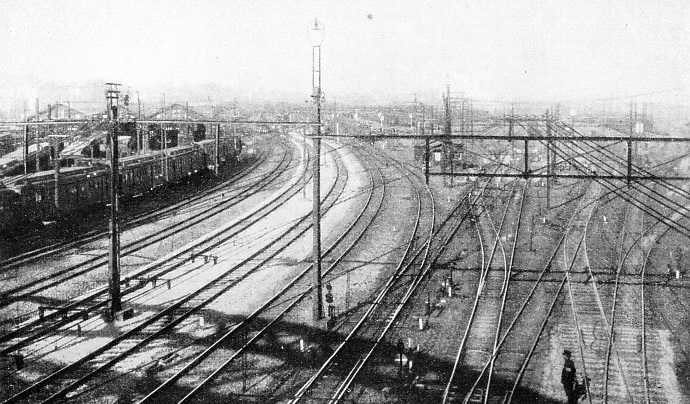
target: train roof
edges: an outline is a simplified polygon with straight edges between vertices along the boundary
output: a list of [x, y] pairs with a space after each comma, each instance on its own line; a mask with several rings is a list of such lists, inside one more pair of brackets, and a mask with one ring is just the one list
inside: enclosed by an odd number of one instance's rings
[[165, 154], [171, 155], [175, 155], [194, 150], [196, 149], [196, 145], [185, 145], [183, 146], [178, 146], [166, 149], [167, 150], [157, 150], [151, 151], [145, 154], [133, 155], [125, 157], [121, 157], [119, 160], [120, 165], [125, 166], [133, 165], [142, 162], [157, 160], [163, 158]]
[[[103, 172], [107, 172], [108, 168], [103, 166], [75, 166], [71, 167], [60, 167], [60, 179], [66, 179], [77, 176], [92, 174], [97, 174]], [[55, 174], [55, 170], [51, 170], [47, 171], [42, 171], [26, 175], [15, 183], [18, 185], [24, 185], [28, 183], [40, 182], [48, 180], [53, 181]]]
[[[18, 160], [20, 161], [23, 160], [23, 147], [20, 147], [15, 150], [0, 157], [0, 167], [5, 164]], [[37, 149], [37, 144], [30, 144], [28, 150], [29, 148], [29, 153], [34, 153]], [[49, 144], [41, 142], [38, 146], [42, 149], [49, 146]]]
[[23, 174], [19, 175], [11, 176], [0, 178], [0, 190], [7, 189], [11, 189], [14, 191], [12, 192], [17, 192], [16, 187], [17, 184], [27, 176]]
[[104, 131], [100, 131], [96, 130], [85, 136], [83, 135], [73, 138], [70, 143], [65, 144], [65, 148], [61, 151], [61, 155], [64, 157], [76, 155], [80, 155], [83, 149], [89, 147], [95, 140], [99, 140], [105, 138], [108, 132]]
[[191, 151], [196, 150], [198, 146], [193, 144], [189, 144], [191, 145], [175, 146], [177, 147], [167, 148], [164, 153], [168, 153], [170, 155], [182, 154], [182, 153]]
[[[215, 141], [215, 139], [203, 139], [205, 140], [196, 141], [192, 142], [192, 144], [197, 145], [201, 147], [205, 147], [209, 145], [213, 145]], [[242, 139], [238, 136], [224, 136], [219, 139], [220, 144], [221, 143], [227, 142], [229, 141], [240, 140]]]
[[130, 165], [135, 164], [141, 162], [156, 160], [160, 158], [161, 154], [159, 151], [153, 151], [145, 154], [133, 155], [125, 157], [121, 157], [119, 160], [120, 165]]

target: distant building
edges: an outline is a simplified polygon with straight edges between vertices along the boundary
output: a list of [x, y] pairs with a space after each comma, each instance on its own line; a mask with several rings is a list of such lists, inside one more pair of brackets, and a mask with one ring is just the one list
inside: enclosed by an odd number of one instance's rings
[[[59, 120], [79, 120], [84, 119], [88, 116], [82, 112], [71, 107], [71, 106], [59, 103], [49, 104], [46, 109], [39, 111], [38, 118], [39, 121]], [[27, 117], [27, 121], [36, 121], [36, 114]]]

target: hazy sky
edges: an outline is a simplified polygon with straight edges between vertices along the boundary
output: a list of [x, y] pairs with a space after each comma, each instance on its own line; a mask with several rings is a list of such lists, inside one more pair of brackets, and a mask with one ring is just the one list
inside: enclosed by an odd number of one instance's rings
[[690, 1], [620, 0], [575, 1], [571, 0], [377, 1], [322, 1], [124, 0], [101, 1], [87, 0], [1, 0], [0, 5], [1, 52], [0, 79], [23, 82], [34, 76], [40, 81], [64, 82], [99, 79], [118, 81], [132, 87], [151, 85], [180, 85], [213, 82], [235, 89], [239, 95], [257, 93], [310, 94], [311, 47], [305, 31], [315, 16], [327, 27], [323, 48], [323, 91], [327, 94], [389, 94], [411, 98], [413, 92], [442, 93], [448, 83], [452, 89], [483, 99], [537, 98], [544, 99], [603, 98], [664, 91], [663, 95], [680, 98], [687, 96], [690, 43]]

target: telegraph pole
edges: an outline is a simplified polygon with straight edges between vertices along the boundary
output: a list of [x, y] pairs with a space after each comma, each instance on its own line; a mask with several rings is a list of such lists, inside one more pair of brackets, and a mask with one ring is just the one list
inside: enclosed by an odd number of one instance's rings
[[551, 121], [548, 108], [546, 111], [546, 134], [547, 138], [546, 147], [546, 161], [547, 167], [546, 190], [546, 206], [547, 210], [550, 209], [551, 184], [553, 180], [552, 175], [554, 172], [553, 162], [551, 158], [551, 134], [552, 128]]
[[[142, 154], [143, 152], [144, 143], [143, 138], [143, 129], [140, 125], [136, 125], [137, 141], [137, 154]], [[137, 119], [141, 121], [141, 104], [139, 95], [139, 91], [137, 91], [137, 106], [138, 110]]]
[[219, 168], [220, 160], [219, 156], [220, 148], [220, 125], [219, 123], [216, 127], [215, 138], [215, 160], [214, 165], [215, 175], [218, 176], [219, 174]]
[[28, 166], [29, 144], [29, 125], [25, 125], [24, 128], [24, 138], [23, 151], [24, 175], [28, 175]]
[[418, 116], [417, 118], [418, 110], [417, 96], [415, 92], [414, 95], [414, 105], [413, 118], [411, 118], [411, 125], [414, 125], [414, 135], [419, 135], [418, 124]]
[[451, 112], [450, 101], [450, 87], [448, 84], [446, 96], [444, 98], [444, 119], [445, 123], [444, 130], [444, 134], [447, 136], [451, 136], [452, 132]]
[[[424, 154], [425, 170], [425, 181], [426, 185], [429, 185], [429, 181], [430, 151], [430, 138], [426, 136], [425, 141], [425, 150]], [[431, 110], [431, 135], [433, 138], [434, 132], [434, 122], [435, 124], [434, 115], [434, 110], [432, 105]]]
[[[450, 92], [450, 87], [448, 84], [446, 95], [444, 99], [444, 105], [445, 121], [444, 134], [449, 137], [452, 135], [452, 119], [451, 112], [452, 114]], [[453, 155], [452, 151], [453, 145], [452, 141], [449, 140], [444, 143], [444, 161], [449, 159], [451, 174], [449, 180], [451, 188], [454, 186], [453, 165]], [[447, 154], [448, 149], [452, 150]], [[461, 123], [461, 132], [462, 130], [462, 121]]]
[[[40, 125], [36, 125], [36, 138], [35, 142], [36, 144], [35, 161], [35, 165], [36, 173], [40, 171], [39, 151], [40, 133]], [[36, 98], [36, 102], [35, 109], [36, 112], [35, 117], [35, 121], [38, 122], [39, 120], [39, 98]]]
[[120, 278], [119, 245], [118, 206], [119, 177], [118, 156], [118, 104], [119, 92], [117, 89], [119, 83], [105, 83], [109, 87], [106, 93], [108, 115], [111, 125], [110, 137], [111, 159], [111, 209], [110, 232], [110, 241], [109, 264], [110, 274], [109, 285], [110, 297], [109, 318], [113, 320], [118, 312], [122, 309], [121, 301]]

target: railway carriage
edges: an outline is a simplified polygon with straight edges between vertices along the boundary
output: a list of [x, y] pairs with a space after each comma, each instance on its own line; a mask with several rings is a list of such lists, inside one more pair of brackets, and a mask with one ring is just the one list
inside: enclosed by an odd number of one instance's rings
[[[23, 147], [0, 157], [0, 177], [7, 177], [17, 175], [24, 172], [23, 151]], [[47, 169], [49, 164], [51, 148], [48, 143], [40, 143], [40, 145], [32, 144], [29, 145], [29, 152], [27, 159], [29, 162], [28, 168], [30, 172], [35, 172], [37, 163], [41, 170]], [[38, 158], [38, 164], [36, 161]]]
[[[239, 163], [239, 158], [242, 153], [243, 148], [243, 144], [239, 137], [232, 138], [221, 138], [219, 142], [219, 166], [234, 166]], [[206, 160], [205, 165], [206, 168], [211, 169], [215, 163], [215, 157], [216, 149], [215, 140], [211, 139], [195, 142], [201, 149]]]
[[[12, 231], [17, 223], [48, 221], [66, 217], [81, 211], [110, 203], [110, 170], [107, 166], [79, 167], [61, 167], [56, 180], [55, 171], [44, 171], [4, 181], [10, 187], [0, 188], [0, 232]], [[194, 176], [207, 170], [208, 166], [215, 161], [215, 144], [213, 140], [209, 140], [159, 151], [144, 155], [125, 157], [119, 160], [121, 197], [126, 198], [137, 196], [167, 184], [188, 181]], [[241, 152], [241, 143], [238, 138], [221, 141], [219, 152], [221, 164], [235, 164]], [[57, 185], [59, 192], [57, 200], [54, 193]]]
[[215, 141], [212, 139], [208, 140], [202, 140], [194, 143], [202, 150], [203, 156], [203, 166], [207, 169], [212, 169], [215, 162]]
[[33, 174], [27, 176], [15, 185], [21, 195], [21, 214], [27, 221], [36, 220], [53, 220], [63, 215], [105, 202], [109, 194], [109, 183], [107, 179], [107, 169], [100, 167], [70, 167], [61, 169], [58, 176], [57, 185], [59, 190], [57, 202], [55, 198], [56, 180], [54, 171], [46, 171]]
[[199, 171], [203, 165], [203, 160], [201, 154], [201, 152], [197, 146], [181, 146], [168, 149], [166, 152], [168, 156], [166, 160], [168, 166], [167, 179], [170, 182], [178, 182], [189, 179], [194, 173]]
[[160, 166], [158, 158], [158, 153], [154, 154], [141, 156], [132, 156], [121, 159], [119, 164], [121, 177], [121, 195], [124, 197], [131, 197], [146, 193], [162, 183], [161, 179], [157, 177], [159, 172], [154, 168]]
[[13, 228], [18, 223], [21, 221], [20, 213], [21, 209], [21, 195], [14, 189], [4, 188], [0, 188], [0, 232]]

